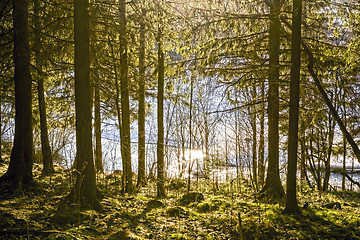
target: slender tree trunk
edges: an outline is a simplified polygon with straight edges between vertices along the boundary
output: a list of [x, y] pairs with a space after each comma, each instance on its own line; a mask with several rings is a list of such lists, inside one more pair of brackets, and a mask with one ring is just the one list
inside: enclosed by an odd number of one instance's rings
[[209, 129], [207, 116], [205, 117], [204, 126], [205, 124], [204, 134], [205, 140], [204, 138], [205, 144], [205, 150], [204, 165], [205, 171], [204, 169], [205, 175], [205, 177], [208, 177], [209, 173], [209, 168], [210, 170], [209, 163], [209, 154], [210, 150], [209, 143]]
[[[346, 161], [347, 147], [345, 134], [343, 134], [343, 162], [342, 171], [345, 172], [346, 168]], [[344, 191], [346, 190], [345, 179], [345, 175], [342, 175], [342, 190]], [[345, 102], [344, 105], [344, 124], [346, 127], [346, 113]]]
[[192, 154], [192, 111], [193, 93], [193, 78], [194, 70], [190, 80], [190, 104], [189, 109], [190, 113], [189, 114], [189, 158], [188, 175], [187, 192], [190, 192], [191, 190], [191, 176], [192, 164], [191, 166]]
[[[239, 148], [239, 144], [238, 127], [238, 121], [237, 114], [238, 110], [236, 109], [234, 114], [235, 120], [235, 151], [236, 169], [237, 187], [240, 193], [240, 169]], [[237, 99], [236, 100], [237, 102]], [[236, 105], [237, 107], [237, 104]]]
[[139, 51], [139, 98], [139, 102], [138, 125], [138, 177], [137, 186], [139, 187], [144, 186], [146, 182], [145, 179], [145, 26], [144, 19], [146, 14], [145, 9], [142, 9], [142, 15], [140, 19], [140, 33], [139, 44], [140, 42]]
[[225, 137], [224, 135], [225, 141], [225, 160], [226, 176], [226, 181], [225, 183], [229, 182], [228, 181], [228, 160], [229, 156], [228, 149], [228, 145], [227, 130], [227, 126], [225, 121], [225, 127], [224, 125], [225, 129], [224, 128], [225, 132], [224, 130]]
[[120, 70], [121, 88], [121, 92], [122, 130], [122, 157], [125, 164], [124, 168], [125, 170], [125, 191], [128, 193], [132, 193], [133, 189], [132, 182], [131, 152], [130, 137], [130, 116], [129, 93], [128, 66], [127, 57], [127, 43], [126, 14], [126, 4], [125, 0], [119, 0], [119, 16], [120, 48]]
[[95, 167], [97, 171], [102, 173], [104, 171], [103, 167], [102, 158], [102, 142], [101, 137], [102, 133], [101, 128], [101, 119], [100, 98], [100, 82], [99, 77], [97, 74], [94, 80], [95, 80], [95, 85], [94, 94], [95, 92], [94, 101], [94, 111], [95, 119], [94, 123], [95, 133]]
[[329, 188], [329, 182], [331, 171], [330, 173], [331, 161], [332, 146], [333, 144], [335, 123], [332, 118], [330, 113], [329, 115], [329, 127], [328, 132], [329, 136], [328, 141], [328, 147], [325, 158], [325, 172], [323, 186], [323, 191], [327, 191]]
[[305, 143], [305, 128], [304, 123], [301, 123], [300, 128], [300, 140], [299, 138], [300, 146], [301, 155], [300, 162], [300, 183], [301, 191], [303, 191], [305, 180], [306, 172], [306, 166], [305, 162], [306, 160]]
[[157, 175], [158, 173], [157, 182], [157, 196], [161, 198], [166, 196], [165, 190], [164, 167], [164, 111], [163, 107], [164, 95], [164, 55], [162, 43], [162, 34], [161, 29], [158, 29], [158, 40], [157, 38], [158, 46], [158, 88], [157, 101], [158, 109], [157, 107], [158, 129], [157, 154]]
[[251, 121], [252, 131], [252, 158], [253, 176], [253, 180], [255, 189], [258, 190], [258, 179], [257, 172], [258, 174], [257, 149], [257, 132], [256, 113], [256, 107], [255, 102], [257, 95], [256, 85], [254, 84], [252, 87], [252, 96], [254, 103], [252, 107]]
[[[122, 145], [123, 139], [121, 118], [121, 112], [119, 99], [120, 97], [120, 90], [118, 74], [117, 70], [116, 61], [115, 55], [112, 43], [110, 38], [108, 36], [108, 45], [110, 49], [111, 53], [111, 56], [114, 64], [113, 67], [115, 82], [116, 95], [115, 96], [115, 105], [117, 117], [120, 142], [120, 152], [123, 152], [123, 143]], [[123, 159], [122, 157], [122, 165], [123, 169], [122, 180], [122, 188], [124, 192], [125, 190], [125, 181], [124, 179], [126, 170], [125, 166], [126, 166], [124, 157]]]
[[285, 194], [281, 183], [279, 171], [279, 95], [279, 65], [280, 43], [280, 8], [281, 10], [280, 0], [272, 0], [270, 7], [270, 17], [269, 40], [269, 72], [268, 109], [268, 165], [266, 181], [261, 193], [266, 198], [276, 200], [280, 198]]
[[288, 145], [288, 169], [286, 187], [286, 200], [284, 212], [291, 213], [299, 212], [299, 209], [297, 201], [297, 183], [296, 179], [297, 167], [298, 145], [298, 125], [299, 117], [300, 85], [301, 53], [301, 24], [302, 4], [302, 0], [293, 0], [292, 25], [292, 31], [291, 62], [290, 91], [289, 116]]
[[74, 0], [74, 29], [75, 51], [75, 99], [76, 121], [76, 136], [77, 164], [76, 169], [78, 174], [77, 175], [75, 187], [69, 196], [71, 198], [85, 208], [94, 209], [101, 209], [101, 205], [97, 197], [97, 193], [95, 171], [93, 158], [92, 139], [92, 115], [91, 111], [92, 105], [90, 90], [90, 70], [89, 47], [89, 21], [88, 0]]
[[[94, 31], [90, 31], [90, 52], [93, 54], [90, 56], [91, 60], [90, 64], [95, 66], [90, 73], [91, 89], [91, 97], [92, 103], [94, 107], [94, 129], [95, 147], [94, 152], [95, 150], [94, 158], [95, 156], [95, 169], [97, 173], [103, 173], [104, 169], [103, 168], [102, 156], [101, 119], [101, 112], [100, 91], [101, 87], [100, 82], [100, 76], [99, 71], [97, 66], [99, 66], [96, 46], [97, 40], [97, 33]], [[90, 15], [95, 15], [96, 11], [94, 4], [96, 0], [90, 0]], [[98, 24], [96, 21], [90, 21], [90, 29], [96, 29]]]
[[39, 109], [40, 120], [41, 138], [42, 151], [43, 163], [43, 174], [46, 175], [50, 174], [54, 172], [53, 161], [50, 148], [48, 133], [46, 111], [46, 106], [44, 94], [44, 85], [42, 69], [41, 42], [41, 25], [39, 20], [40, 4], [39, 0], [34, 0], [34, 14], [35, 36], [34, 42], [35, 60], [35, 64], [37, 71], [36, 75], [37, 79], [38, 86], [37, 86]]
[[24, 0], [13, 0], [13, 14], [14, 40], [14, 48], [13, 55], [15, 67], [14, 77], [15, 87], [15, 130], [14, 143], [10, 158], [10, 163], [6, 173], [0, 178], [0, 182], [10, 182], [16, 192], [22, 192], [22, 186], [34, 183], [33, 182], [32, 168], [33, 164], [33, 149], [32, 126], [32, 88], [31, 90], [32, 81], [30, 71], [30, 52], [29, 45], [28, 22], [28, 1]]
[[265, 149], [265, 139], [264, 132], [265, 126], [264, 122], [265, 116], [264, 117], [265, 107], [265, 85], [264, 81], [261, 85], [261, 93], [262, 101], [260, 115], [260, 127], [259, 146], [259, 186], [262, 187], [264, 183], [265, 177], [265, 161], [264, 157]]

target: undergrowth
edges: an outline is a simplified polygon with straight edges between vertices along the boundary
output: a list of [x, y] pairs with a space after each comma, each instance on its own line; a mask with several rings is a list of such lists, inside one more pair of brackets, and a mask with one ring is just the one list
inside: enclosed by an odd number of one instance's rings
[[[273, 204], [267, 204], [256, 200], [256, 194], [245, 183], [240, 192], [228, 185], [220, 185], [219, 189], [210, 182], [201, 181], [193, 184], [193, 191], [203, 194], [204, 200], [194, 201], [184, 204], [180, 204], [180, 199], [186, 192], [185, 184], [175, 184], [169, 184], [167, 191], [167, 199], [156, 199], [156, 188], [155, 183], [150, 183], [144, 188], [132, 195], [121, 195], [119, 186], [101, 180], [98, 185], [105, 197], [102, 201], [103, 211], [99, 212], [87, 210], [82, 210], [58, 217], [58, 205], [61, 199], [68, 194], [71, 188], [71, 184], [69, 172], [56, 166], [56, 173], [51, 177], [40, 177], [40, 167], [35, 167], [34, 175], [42, 189], [41, 194], [33, 194], [29, 193], [19, 197], [13, 197], [3, 194], [0, 198], [0, 239], [7, 239], [360, 239], [360, 194], [355, 192], [332, 192], [320, 193], [314, 190], [298, 194], [299, 206], [308, 205], [297, 215], [288, 215], [281, 213], [284, 208], [283, 203]], [[342, 207], [329, 208], [328, 203], [339, 203], [334, 205]], [[3, 165], [0, 169], [1, 174], [5, 172], [7, 166]]]

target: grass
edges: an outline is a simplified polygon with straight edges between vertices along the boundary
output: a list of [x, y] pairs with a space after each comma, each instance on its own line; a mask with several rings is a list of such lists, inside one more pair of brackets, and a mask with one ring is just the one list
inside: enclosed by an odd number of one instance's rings
[[[303, 209], [301, 215], [287, 215], [282, 213], [284, 206], [280, 204], [269, 204], [258, 202], [255, 198], [256, 194], [249, 188], [243, 189], [241, 193], [237, 192], [231, 192], [231, 188], [219, 186], [220, 191], [214, 191], [210, 182], [201, 182], [194, 184], [194, 192], [200, 189], [204, 196], [204, 201], [180, 205], [179, 200], [187, 189], [181, 188], [167, 191], [167, 198], [160, 200], [163, 205], [154, 201], [156, 193], [155, 183], [151, 183], [139, 192], [132, 195], [121, 195], [118, 186], [97, 184], [105, 196], [102, 202], [104, 208], [103, 212], [84, 210], [76, 213], [75, 221], [69, 221], [65, 218], [61, 225], [53, 219], [60, 201], [70, 190], [69, 172], [59, 167], [56, 168], [56, 173], [51, 177], [40, 178], [39, 168], [35, 167], [34, 175], [44, 191], [39, 195], [29, 193], [22, 197], [0, 196], [0, 239], [242, 239], [276, 239], [360, 239], [360, 194], [355, 192], [332, 192], [320, 193], [316, 191], [309, 191], [298, 196], [300, 206], [308, 202], [310, 207]], [[328, 209], [323, 205], [336, 202], [341, 203], [341, 209]], [[1, 174], [5, 172], [7, 166], [3, 165], [0, 169]], [[149, 207], [149, 202], [155, 206]]]

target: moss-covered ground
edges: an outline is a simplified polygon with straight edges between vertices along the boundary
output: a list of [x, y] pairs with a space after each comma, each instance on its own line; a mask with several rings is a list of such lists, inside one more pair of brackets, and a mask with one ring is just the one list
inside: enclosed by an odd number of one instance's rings
[[[104, 196], [102, 200], [103, 212], [78, 209], [71, 212], [59, 212], [58, 208], [60, 200], [69, 193], [71, 184], [69, 172], [59, 167], [52, 177], [40, 177], [40, 167], [35, 166], [34, 175], [41, 190], [34, 192], [30, 191], [21, 196], [14, 197], [3, 193], [0, 198], [0, 239], [159, 239], [313, 239], [360, 239], [360, 194], [355, 192], [332, 192], [320, 193], [316, 191], [308, 191], [304, 193], [299, 193], [299, 206], [308, 203], [308, 207], [302, 209], [301, 214], [295, 215], [289, 215], [281, 213], [284, 207], [282, 203], [272, 204], [256, 201], [256, 195], [251, 188], [245, 188], [246, 184], [241, 185], [241, 193], [235, 186], [223, 185], [213, 188], [212, 182], [193, 182], [193, 190], [203, 194], [204, 200], [200, 198], [195, 201], [179, 201], [186, 192], [186, 188], [179, 184], [170, 183], [167, 192], [167, 198], [161, 199], [155, 199], [156, 189], [154, 183], [149, 183], [146, 187], [131, 195], [120, 194], [119, 186], [112, 184], [113, 179], [100, 179], [98, 185]], [[6, 165], [1, 165], [0, 175], [6, 171]], [[332, 209], [324, 206], [329, 203], [336, 203]]]

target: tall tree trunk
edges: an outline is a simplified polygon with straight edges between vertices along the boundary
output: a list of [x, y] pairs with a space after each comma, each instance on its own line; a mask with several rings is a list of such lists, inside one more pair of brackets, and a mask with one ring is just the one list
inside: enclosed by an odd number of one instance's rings
[[306, 166], [305, 161], [306, 161], [305, 142], [305, 127], [303, 121], [300, 125], [300, 140], [299, 138], [300, 146], [301, 157], [300, 160], [300, 183], [301, 191], [303, 191], [304, 186], [305, 182], [306, 170]]
[[281, 10], [280, 0], [272, 0], [270, 6], [270, 17], [269, 40], [269, 72], [268, 109], [268, 165], [266, 181], [264, 186], [260, 193], [266, 198], [276, 200], [280, 198], [285, 194], [281, 183], [279, 171], [279, 94], [279, 64], [280, 42], [280, 8]]
[[235, 110], [234, 114], [235, 122], [235, 151], [236, 169], [237, 187], [240, 193], [240, 161], [239, 141], [239, 130], [238, 123], [239, 125], [238, 118], [237, 97], [237, 90], [236, 88], [234, 89], [235, 93]]
[[258, 179], [257, 172], [258, 174], [257, 149], [257, 133], [256, 114], [256, 107], [255, 103], [257, 95], [256, 85], [254, 84], [252, 87], [252, 95], [253, 101], [251, 117], [252, 137], [252, 160], [253, 180], [255, 189], [258, 190]]
[[[94, 31], [90, 31], [90, 51], [92, 55], [90, 56], [91, 60], [90, 64], [95, 66], [90, 73], [91, 89], [91, 97], [92, 103], [94, 107], [94, 123], [95, 153], [94, 155], [95, 159], [95, 169], [97, 173], [103, 173], [102, 150], [101, 125], [101, 113], [100, 90], [101, 89], [100, 82], [100, 77], [98, 68], [99, 64], [98, 59], [96, 46], [97, 40], [97, 33]], [[90, 16], [96, 14], [96, 11], [94, 3], [97, 1], [95, 0], [90, 0]], [[96, 21], [90, 21], [90, 29], [96, 29], [98, 24]]]
[[261, 85], [261, 95], [262, 101], [260, 115], [260, 127], [259, 146], [259, 158], [258, 156], [259, 162], [259, 186], [262, 187], [264, 183], [265, 177], [265, 161], [264, 157], [265, 149], [265, 139], [264, 132], [265, 126], [264, 122], [265, 116], [264, 117], [265, 107], [265, 84], [264, 81]]
[[206, 118], [204, 125], [205, 124], [204, 134], [205, 140], [205, 155], [204, 159], [205, 177], [208, 177], [210, 172], [210, 156], [209, 158], [210, 150], [210, 142], [209, 138], [210, 134], [209, 131], [210, 131], [209, 127], [208, 112]]
[[333, 119], [330, 113], [329, 114], [329, 121], [328, 132], [329, 136], [328, 141], [328, 147], [325, 158], [325, 172], [323, 184], [323, 191], [327, 191], [329, 188], [329, 182], [331, 171], [330, 173], [331, 161], [331, 157], [333, 142], [335, 130], [335, 121], [333, 121]]
[[297, 161], [298, 145], [298, 127], [299, 115], [300, 85], [301, 53], [301, 24], [302, 4], [302, 0], [293, 0], [292, 25], [292, 31], [291, 62], [290, 91], [289, 114], [288, 146], [288, 163], [286, 189], [286, 200], [284, 212], [291, 213], [299, 212], [299, 209], [297, 201], [296, 186]]
[[191, 162], [192, 158], [191, 154], [192, 156], [192, 111], [193, 93], [193, 87], [194, 89], [193, 82], [193, 76], [194, 72], [193, 70], [190, 81], [190, 104], [189, 109], [190, 113], [189, 114], [189, 160], [188, 173], [187, 192], [190, 192], [191, 188], [191, 176], [192, 164]]
[[35, 65], [37, 70], [37, 74], [36, 74], [38, 86], [37, 87], [39, 108], [40, 122], [41, 136], [41, 140], [43, 163], [43, 174], [46, 175], [50, 174], [54, 172], [53, 161], [50, 148], [48, 133], [46, 111], [46, 106], [44, 94], [44, 85], [42, 69], [41, 42], [41, 25], [39, 19], [39, 12], [40, 4], [39, 0], [34, 0], [34, 14], [35, 36], [34, 42], [35, 60]]
[[32, 81], [30, 71], [30, 52], [29, 45], [28, 22], [28, 0], [13, 0], [13, 7], [14, 47], [13, 55], [15, 67], [14, 77], [15, 85], [15, 130], [14, 143], [10, 158], [10, 163], [6, 173], [0, 178], [0, 182], [10, 182], [16, 192], [22, 192], [22, 186], [34, 183], [33, 182], [32, 168], [33, 164], [33, 149], [32, 126], [32, 91], [31, 87]]
[[158, 173], [157, 182], [157, 197], [166, 197], [165, 189], [164, 168], [164, 111], [163, 107], [164, 89], [164, 55], [162, 43], [162, 33], [160, 29], [158, 29], [158, 40], [157, 38], [158, 46], [158, 88], [157, 101], [158, 109], [157, 107], [158, 129], [157, 154], [157, 175]]
[[101, 119], [100, 98], [100, 82], [99, 77], [100, 76], [96, 75], [94, 81], [95, 79], [95, 85], [94, 94], [95, 92], [94, 101], [94, 111], [95, 119], [94, 123], [95, 133], [95, 165], [96, 171], [97, 171], [102, 173], [104, 171], [103, 167], [102, 158], [102, 152], [101, 127]]
[[121, 88], [121, 92], [122, 130], [122, 156], [123, 160], [125, 164], [124, 168], [125, 176], [125, 191], [128, 193], [132, 193], [133, 189], [132, 182], [131, 154], [130, 135], [130, 117], [129, 94], [128, 66], [127, 57], [127, 41], [126, 18], [126, 4], [125, 0], [119, 0], [119, 22], [120, 44], [120, 70]]
[[142, 8], [142, 14], [140, 20], [140, 32], [139, 43], [140, 43], [139, 50], [139, 88], [138, 92], [139, 96], [138, 97], [139, 101], [138, 124], [138, 177], [137, 186], [139, 187], [144, 186], [146, 182], [145, 179], [145, 26], [144, 19], [146, 14], [146, 10]]
[[[343, 134], [343, 158], [342, 171], [345, 172], [346, 168], [346, 161], [347, 147], [345, 134]], [[342, 175], [342, 190], [344, 191], [346, 190], [345, 179], [345, 175]], [[344, 117], [343, 115], [344, 122], [345, 127], [346, 125], [346, 112], [345, 101], [344, 103]]]
[[[116, 63], [116, 59], [111, 39], [110, 39], [108, 35], [107, 42], [108, 40], [108, 45], [110, 49], [112, 59], [113, 63], [113, 67], [115, 82], [116, 95], [115, 96], [115, 105], [118, 123], [119, 136], [120, 140], [120, 152], [124, 152], [123, 147], [122, 141], [123, 143], [122, 127], [121, 116], [121, 112], [119, 100], [120, 96], [120, 90], [119, 81]], [[125, 180], [124, 180], [126, 168], [124, 167], [126, 166], [124, 157], [123, 159], [122, 157], [123, 176], [122, 174], [122, 188], [124, 192], [125, 190]]]
[[76, 136], [77, 164], [76, 169], [78, 174], [77, 175], [75, 187], [69, 196], [70, 198], [85, 208], [94, 209], [101, 209], [101, 205], [97, 197], [96, 181], [92, 147], [92, 115], [91, 111], [92, 105], [90, 90], [90, 70], [89, 47], [89, 23], [88, 0], [74, 0], [74, 25], [75, 59], [75, 99], [76, 121]]

